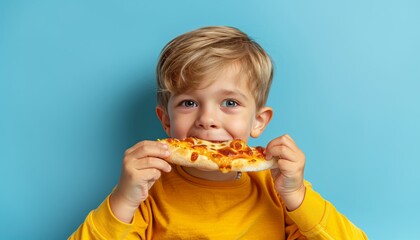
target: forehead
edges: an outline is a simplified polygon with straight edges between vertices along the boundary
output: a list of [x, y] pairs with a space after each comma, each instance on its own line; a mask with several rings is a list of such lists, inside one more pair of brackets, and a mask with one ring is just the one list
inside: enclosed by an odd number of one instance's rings
[[239, 88], [243, 90], [247, 90], [250, 91], [250, 82], [248, 74], [244, 70], [239, 64], [230, 64], [224, 66], [220, 68], [213, 69], [201, 78], [200, 82], [195, 89], [187, 89], [190, 90], [198, 90], [207, 88], [211, 86], [221, 88]]

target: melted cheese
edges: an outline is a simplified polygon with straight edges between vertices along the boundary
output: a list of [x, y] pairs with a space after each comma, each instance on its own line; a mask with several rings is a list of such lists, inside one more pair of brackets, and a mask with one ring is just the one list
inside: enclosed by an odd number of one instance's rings
[[167, 142], [173, 146], [182, 148], [188, 151], [190, 156], [184, 156], [192, 162], [196, 161], [198, 159], [199, 155], [204, 156], [218, 165], [219, 169], [223, 172], [229, 172], [232, 168], [232, 162], [236, 159], [246, 160], [250, 165], [254, 164], [259, 161], [265, 161], [264, 154], [263, 155], [264, 148], [260, 147], [251, 147], [247, 146], [245, 142], [239, 139], [232, 140], [223, 142], [213, 142], [191, 137], [184, 140], [180, 140], [172, 138], [166, 139]]

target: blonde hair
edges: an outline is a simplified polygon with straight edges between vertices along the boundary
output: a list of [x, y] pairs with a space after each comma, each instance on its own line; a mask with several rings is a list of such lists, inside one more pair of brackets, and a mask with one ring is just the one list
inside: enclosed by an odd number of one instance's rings
[[158, 89], [157, 96], [159, 105], [167, 109], [168, 101], [172, 94], [177, 94], [186, 90], [195, 89], [199, 87], [204, 77], [231, 64], [235, 64], [239, 65], [241, 71], [246, 74], [258, 109], [266, 104], [267, 99], [273, 76], [273, 65], [270, 58], [261, 46], [240, 30], [232, 27], [217, 26], [213, 27], [205, 27], [180, 35], [168, 43], [162, 50], [157, 66], [157, 79]]

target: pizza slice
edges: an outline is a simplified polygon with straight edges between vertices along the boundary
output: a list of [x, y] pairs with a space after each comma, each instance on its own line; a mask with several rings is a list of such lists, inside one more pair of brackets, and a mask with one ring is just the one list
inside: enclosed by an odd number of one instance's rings
[[237, 139], [220, 142], [209, 141], [191, 137], [190, 137], [183, 140], [172, 138], [161, 139], [160, 142], [168, 144], [171, 154], [168, 159], [169, 162], [184, 166], [193, 167], [205, 170], [219, 170], [225, 173], [232, 171], [259, 171], [269, 169], [276, 166], [274, 159], [270, 160], [265, 160], [264, 148], [259, 146], [255, 147], [248, 146], [244, 141]]

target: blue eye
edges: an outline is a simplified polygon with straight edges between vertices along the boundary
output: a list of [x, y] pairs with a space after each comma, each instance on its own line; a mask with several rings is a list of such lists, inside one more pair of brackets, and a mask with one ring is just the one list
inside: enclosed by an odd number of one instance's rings
[[198, 106], [198, 105], [195, 101], [191, 100], [185, 100], [181, 102], [180, 105], [180, 106], [190, 108]]
[[224, 100], [222, 103], [222, 106], [225, 107], [235, 107], [239, 105], [237, 101], [236, 103], [236, 101], [231, 99], [226, 99], [228, 100]]

